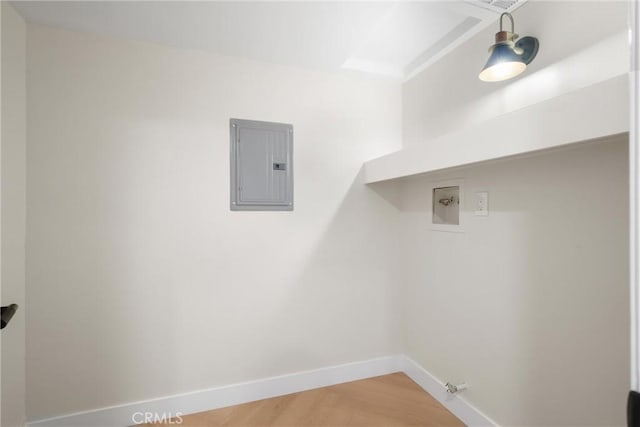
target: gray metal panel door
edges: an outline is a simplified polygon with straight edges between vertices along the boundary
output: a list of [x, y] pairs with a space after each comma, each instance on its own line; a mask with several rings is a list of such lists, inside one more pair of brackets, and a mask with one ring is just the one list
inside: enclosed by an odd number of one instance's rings
[[287, 124], [231, 119], [231, 210], [292, 210], [293, 206], [292, 135], [293, 126]]

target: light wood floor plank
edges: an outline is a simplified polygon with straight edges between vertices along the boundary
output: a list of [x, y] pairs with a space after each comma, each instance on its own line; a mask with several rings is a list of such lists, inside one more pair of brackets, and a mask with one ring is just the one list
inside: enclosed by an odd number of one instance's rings
[[354, 427], [455, 426], [465, 425], [403, 373], [387, 375], [283, 396], [185, 416], [181, 425], [188, 427]]

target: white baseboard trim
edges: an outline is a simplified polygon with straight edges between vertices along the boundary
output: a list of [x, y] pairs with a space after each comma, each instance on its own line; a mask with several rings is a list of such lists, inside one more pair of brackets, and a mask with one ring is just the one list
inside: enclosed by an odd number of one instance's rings
[[443, 382], [439, 380], [414, 361], [406, 356], [402, 356], [403, 372], [468, 426], [495, 426], [499, 425], [485, 415], [468, 402], [460, 395], [452, 395], [447, 392]]
[[213, 388], [182, 394], [103, 408], [35, 421], [26, 424], [31, 427], [92, 427], [103, 426], [107, 427], [132, 425], [143, 419], [145, 413], [157, 414], [168, 418], [220, 408], [342, 383], [398, 372], [403, 372], [468, 426], [496, 426], [498, 425], [458, 395], [452, 396], [445, 391], [444, 384], [411, 359], [403, 355], [395, 355], [301, 372], [258, 380]]
[[134, 414], [143, 413], [167, 414], [171, 416], [200, 412], [303, 391], [402, 371], [403, 356], [395, 355], [290, 374], [253, 381], [218, 387], [188, 393], [104, 408], [30, 422], [26, 426], [51, 427], [125, 426], [135, 424], [142, 416], [138, 415], [133, 419]]

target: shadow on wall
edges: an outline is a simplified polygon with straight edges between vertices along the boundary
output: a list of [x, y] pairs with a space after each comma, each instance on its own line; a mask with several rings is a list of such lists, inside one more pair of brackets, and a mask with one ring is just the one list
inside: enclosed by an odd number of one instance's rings
[[[624, 425], [624, 412], [629, 373], [627, 257], [627, 144], [625, 136], [607, 141], [580, 145], [563, 151], [468, 168], [448, 174], [412, 178], [403, 183], [402, 221], [407, 273], [406, 317], [408, 354], [442, 381], [465, 381], [472, 386], [463, 396], [501, 425]], [[430, 183], [439, 180], [464, 178], [466, 202], [463, 207], [466, 222], [464, 234], [432, 231], [428, 221]], [[489, 217], [475, 217], [469, 203], [476, 191], [489, 191]]]
[[322, 232], [321, 238], [311, 250], [304, 265], [298, 266], [298, 275], [291, 282], [291, 287], [282, 293], [279, 305], [272, 306], [268, 317], [263, 320], [265, 329], [277, 331], [276, 335], [262, 335], [263, 346], [274, 346], [277, 350], [272, 357], [260, 362], [272, 372], [286, 373], [394, 354], [400, 351], [401, 322], [397, 316], [401, 285], [396, 274], [399, 256], [398, 212], [363, 184], [361, 171], [355, 178], [330, 222]]
[[[194, 391], [194, 382], [203, 388], [394, 354], [400, 351], [399, 290], [401, 284], [395, 274], [399, 255], [398, 211], [362, 183], [361, 172], [352, 182], [341, 201], [336, 197], [334, 215], [324, 212], [308, 215], [315, 207], [300, 197], [294, 212], [224, 212], [212, 205], [220, 200], [202, 200], [200, 188], [207, 179], [185, 166], [196, 161], [181, 153], [179, 158], [147, 159], [155, 170], [134, 170], [138, 183], [129, 182], [127, 191], [109, 193], [114, 200], [98, 210], [94, 200], [74, 201], [62, 208], [78, 210], [68, 220], [65, 214], [56, 219], [62, 227], [43, 226], [43, 232], [57, 245], [68, 232], [76, 236], [64, 250], [37, 246], [50, 256], [38, 258], [43, 272], [57, 271], [55, 291], [75, 295], [75, 300], [62, 315], [41, 313], [50, 320], [52, 342], [36, 343], [44, 348], [53, 348], [45, 378], [68, 374], [72, 365], [76, 367], [68, 380], [79, 395], [65, 394], [63, 402], [54, 400], [49, 414], [73, 404], [88, 407], [94, 401], [109, 401], [116, 405], [125, 388], [129, 394], [149, 398], [147, 390]], [[159, 173], [170, 164], [182, 173], [182, 182], [174, 183], [170, 173]], [[86, 390], [86, 381], [99, 372], [101, 386]], [[48, 392], [55, 396], [55, 381], [46, 382], [52, 386], [35, 389], [45, 399]], [[216, 223], [232, 219], [237, 227], [233, 231]], [[86, 181], [101, 182], [100, 167]], [[55, 266], [80, 265], [77, 270], [58, 271]], [[243, 240], [234, 238], [239, 229], [251, 237]], [[280, 252], [280, 247], [294, 247], [298, 253]], [[87, 223], [71, 223], [73, 218], [84, 218]], [[91, 328], [90, 340], [86, 338], [87, 327]], [[47, 299], [47, 290], [37, 297]], [[220, 212], [224, 219], [216, 218], [214, 212]]]
[[383, 181], [367, 184], [367, 187], [379, 195], [383, 199], [398, 210], [402, 209], [402, 186], [403, 178], [398, 179]]
[[[95, 408], [186, 392], [391, 353], [394, 334], [389, 296], [394, 277], [388, 271], [397, 252], [397, 212], [354, 178], [364, 159], [378, 156], [399, 145], [401, 92], [399, 85], [242, 61], [189, 51], [33, 26], [30, 30], [30, 127], [28, 157], [28, 279], [30, 312], [28, 316], [28, 414], [34, 420]], [[229, 116], [295, 123], [296, 203], [294, 212], [229, 212]]]

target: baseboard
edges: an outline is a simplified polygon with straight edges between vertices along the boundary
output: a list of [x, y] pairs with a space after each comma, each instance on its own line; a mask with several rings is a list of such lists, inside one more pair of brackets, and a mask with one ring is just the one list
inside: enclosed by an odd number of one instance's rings
[[[164, 413], [170, 416], [200, 412], [303, 391], [402, 371], [404, 357], [396, 355], [318, 369], [242, 383], [219, 387], [139, 402], [109, 407], [52, 418], [30, 422], [26, 425], [36, 427], [53, 427], [124, 426], [131, 425], [142, 419], [142, 413], [158, 414], [160, 418]], [[134, 414], [138, 414], [134, 420]]]
[[411, 359], [403, 355], [396, 355], [279, 376], [149, 400], [109, 407], [52, 418], [30, 422], [26, 426], [41, 427], [66, 427], [123, 426], [132, 425], [143, 419], [144, 414], [152, 414], [167, 418], [220, 408], [352, 381], [398, 372], [403, 372], [468, 426], [494, 426], [498, 425], [470, 404], [460, 395], [452, 396], [445, 391], [444, 384]]
[[447, 393], [443, 382], [439, 380], [411, 359], [402, 355], [402, 368], [403, 372], [468, 426], [497, 426], [498, 424], [485, 415], [464, 399], [461, 394], [453, 395]]

